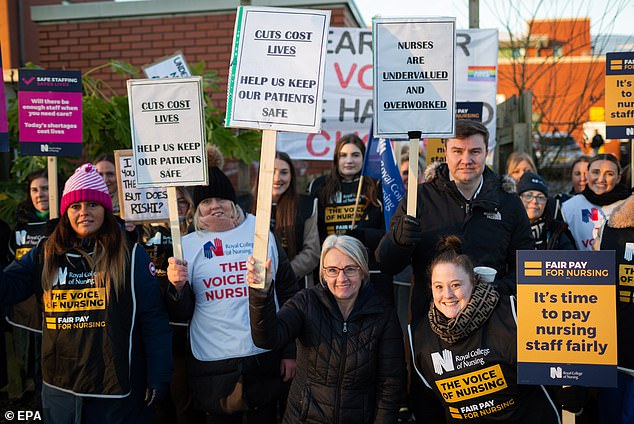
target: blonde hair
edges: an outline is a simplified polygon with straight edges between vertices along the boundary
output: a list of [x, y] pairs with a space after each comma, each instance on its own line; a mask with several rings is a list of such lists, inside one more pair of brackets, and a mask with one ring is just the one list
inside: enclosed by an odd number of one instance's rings
[[323, 281], [323, 275], [324, 259], [326, 255], [330, 250], [335, 249], [348, 256], [354, 261], [356, 265], [360, 267], [364, 281], [369, 277], [368, 257], [367, 250], [363, 244], [357, 239], [350, 236], [342, 235], [330, 235], [323, 242], [320, 260], [319, 275], [320, 281]]
[[507, 158], [506, 169], [506, 173], [510, 176], [513, 171], [517, 168], [520, 162], [525, 161], [529, 164], [533, 173], [537, 173], [537, 169], [535, 164], [531, 156], [524, 152], [514, 152]]

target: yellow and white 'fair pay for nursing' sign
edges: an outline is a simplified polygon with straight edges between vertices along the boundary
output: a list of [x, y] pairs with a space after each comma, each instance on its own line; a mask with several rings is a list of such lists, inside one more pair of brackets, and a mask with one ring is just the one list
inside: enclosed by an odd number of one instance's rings
[[571, 385], [603, 387], [616, 387], [617, 361], [615, 263], [615, 251], [517, 251], [517, 278], [518, 324], [517, 343], [518, 365], [518, 383], [523, 384]]
[[240, 7], [237, 13], [229, 80], [226, 122], [226, 127], [234, 127], [314, 133], [320, 132], [321, 124], [322, 102], [326, 47], [330, 16], [330, 11], [274, 8]]
[[454, 135], [455, 127], [455, 87], [454, 78], [455, 56], [455, 18], [373, 18], [374, 49], [374, 136], [407, 139], [409, 131], [420, 131], [423, 137], [433, 137], [446, 138]]

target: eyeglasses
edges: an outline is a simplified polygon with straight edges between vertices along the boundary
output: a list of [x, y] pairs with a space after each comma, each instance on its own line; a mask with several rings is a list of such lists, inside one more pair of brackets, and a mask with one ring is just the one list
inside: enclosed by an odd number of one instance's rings
[[346, 277], [354, 277], [358, 275], [360, 268], [359, 266], [348, 266], [341, 268], [332, 266], [330, 267], [323, 267], [324, 272], [327, 277], [333, 278], [337, 278], [341, 270]]
[[547, 197], [543, 195], [537, 195], [535, 196], [531, 194], [522, 194], [520, 197], [529, 204], [532, 200], [535, 200], [537, 204], [542, 204], [546, 203], [547, 199]]

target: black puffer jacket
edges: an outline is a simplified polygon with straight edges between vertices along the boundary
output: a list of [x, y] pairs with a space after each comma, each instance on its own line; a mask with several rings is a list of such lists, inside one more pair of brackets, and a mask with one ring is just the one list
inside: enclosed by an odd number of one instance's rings
[[516, 294], [516, 250], [534, 250], [528, 218], [520, 199], [514, 191], [514, 184], [506, 182], [486, 167], [481, 190], [473, 200], [467, 201], [450, 179], [447, 165], [443, 163], [426, 169], [426, 182], [418, 187], [417, 208], [417, 218], [421, 221], [422, 240], [414, 246], [403, 246], [394, 240], [394, 225], [407, 210], [407, 197], [403, 198], [392, 219], [388, 232], [384, 237], [376, 252], [383, 272], [396, 274], [411, 263], [413, 272], [410, 306], [410, 322], [416, 322], [424, 314], [431, 298], [430, 285], [427, 270], [436, 253], [436, 244], [443, 235], [454, 234], [464, 238], [463, 250], [472, 260], [475, 266], [488, 266], [497, 269], [495, 287], [503, 294]]
[[255, 344], [263, 348], [276, 348], [297, 337], [297, 373], [292, 383], [284, 419], [285, 423], [395, 423], [399, 406], [400, 395], [404, 382], [404, 353], [401, 330], [394, 310], [383, 303], [374, 293], [371, 285], [364, 282], [348, 321], [344, 320], [333, 296], [320, 285], [300, 292], [280, 308], [276, 318], [273, 297], [259, 290], [250, 289], [250, 314], [252, 334]]
[[617, 319], [618, 363], [620, 369], [630, 373], [634, 372], [634, 341], [631, 336], [631, 332], [634, 327], [634, 289], [633, 285], [634, 279], [634, 195], [632, 195], [616, 209], [612, 213], [602, 231], [600, 250], [615, 250], [615, 274], [617, 278]]

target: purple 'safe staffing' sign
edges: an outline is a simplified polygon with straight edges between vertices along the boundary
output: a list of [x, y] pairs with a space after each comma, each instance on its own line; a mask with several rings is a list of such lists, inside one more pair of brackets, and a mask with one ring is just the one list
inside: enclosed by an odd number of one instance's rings
[[[5, 92], [4, 85], [4, 80], [0, 84], [0, 152], [7, 152], [9, 149], [8, 126], [6, 104]], [[1, 46], [0, 48], [0, 75], [3, 75], [2, 63], [1, 54]]]
[[18, 97], [19, 117], [20, 149], [22, 155], [46, 156], [81, 156], [82, 150], [82, 84], [80, 71], [58, 71], [22, 69], [19, 72], [19, 90]]

